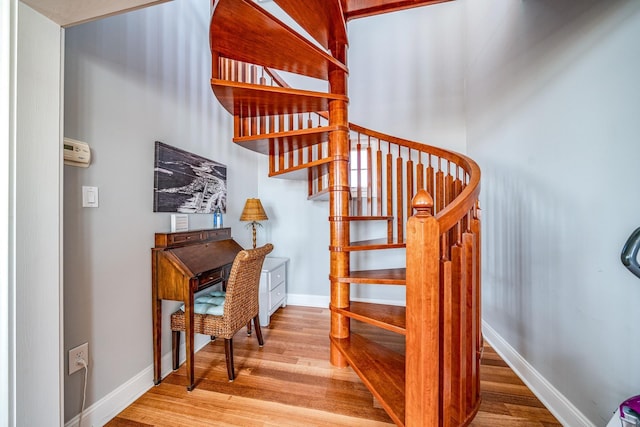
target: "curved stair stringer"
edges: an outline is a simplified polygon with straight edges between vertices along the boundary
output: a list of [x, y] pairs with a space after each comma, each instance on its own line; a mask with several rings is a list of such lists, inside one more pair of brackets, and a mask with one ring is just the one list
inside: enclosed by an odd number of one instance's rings
[[[311, 195], [326, 193], [329, 199], [331, 330], [331, 352], [329, 357], [334, 366], [352, 366], [396, 424], [409, 426], [461, 426], [469, 423], [479, 408], [479, 365], [482, 341], [480, 332], [480, 220], [477, 200], [480, 188], [480, 172], [473, 159], [440, 148], [385, 135], [348, 122], [347, 73], [347, 43], [343, 26], [348, 15], [340, 8], [349, 3], [340, 0], [276, 0], [284, 8], [295, 9], [291, 15], [305, 21], [304, 24], [321, 41], [321, 48], [299, 37], [292, 29], [248, 0], [217, 0], [211, 15], [212, 89], [222, 105], [234, 116], [234, 142], [269, 155], [269, 175], [308, 180]], [[406, 307], [351, 302], [350, 285], [392, 284], [406, 286]], [[359, 252], [406, 248], [406, 265], [383, 270], [350, 271], [350, 255]], [[350, 331], [351, 318], [407, 337], [405, 351], [399, 353]], [[327, 80], [328, 91], [322, 93], [289, 87], [273, 68]], [[351, 242], [350, 227], [362, 222], [386, 224], [382, 239]], [[314, 21], [319, 16], [332, 23]], [[336, 10], [345, 14], [344, 18], [336, 17]], [[396, 8], [401, 2], [387, 1]], [[327, 6], [328, 13], [316, 13]]]

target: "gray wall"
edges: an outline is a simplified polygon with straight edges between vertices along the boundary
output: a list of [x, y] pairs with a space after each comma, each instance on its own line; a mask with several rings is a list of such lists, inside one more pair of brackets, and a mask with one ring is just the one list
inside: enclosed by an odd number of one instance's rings
[[10, 135], [9, 158], [13, 161], [10, 168], [9, 221], [10, 264], [9, 319], [10, 383], [16, 387], [9, 413], [16, 418], [10, 421], [22, 426], [59, 426], [62, 420], [61, 349], [62, 345], [61, 316], [62, 293], [61, 282], [61, 152], [60, 147], [61, 125], [61, 58], [62, 32], [59, 26], [21, 3], [14, 4], [17, 9], [17, 47], [11, 99], [16, 103], [10, 108], [15, 134]]
[[620, 252], [629, 234], [640, 225], [640, 199], [637, 192], [640, 124], [640, 47], [640, 1], [558, 1], [510, 2], [487, 0], [480, 2], [467, 1], [468, 55], [468, 151], [483, 169], [484, 249], [483, 317], [519, 353], [596, 425], [605, 425], [616, 406], [627, 397], [640, 393], [640, 342], [637, 338], [640, 321], [640, 281], [626, 270], [620, 262]]
[[[90, 365], [86, 407], [90, 406], [147, 368], [152, 364], [151, 316], [151, 276], [150, 253], [155, 232], [169, 231], [171, 214], [153, 213], [153, 179], [154, 141], [158, 140], [220, 162], [227, 165], [228, 206], [224, 221], [240, 244], [249, 247], [251, 236], [237, 220], [247, 197], [257, 197], [258, 155], [231, 144], [232, 118], [215, 99], [210, 88], [210, 56], [208, 44], [209, 4], [198, 0], [178, 0], [150, 8], [66, 29], [65, 74], [65, 136], [89, 142], [94, 160], [88, 169], [64, 166], [64, 221], [65, 351], [84, 342], [89, 342]], [[65, 376], [65, 419], [69, 420], [79, 413], [82, 399], [82, 373]], [[98, 186], [101, 205], [97, 208], [81, 208], [81, 189], [83, 185]], [[168, 316], [178, 303], [164, 302], [165, 317], [163, 347], [165, 353], [170, 351]], [[190, 215], [190, 228], [211, 227], [212, 215]]]

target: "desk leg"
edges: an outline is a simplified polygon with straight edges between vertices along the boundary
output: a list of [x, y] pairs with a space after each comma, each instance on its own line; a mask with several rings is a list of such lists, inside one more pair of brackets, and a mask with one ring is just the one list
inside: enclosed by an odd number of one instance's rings
[[186, 361], [187, 378], [188, 382], [187, 390], [192, 391], [194, 387], [194, 305], [193, 292], [188, 297], [189, 301], [185, 301], [185, 339]]
[[157, 299], [155, 289], [152, 299], [153, 339], [153, 349], [154, 371], [154, 384], [157, 385], [161, 382], [161, 335], [162, 301]]

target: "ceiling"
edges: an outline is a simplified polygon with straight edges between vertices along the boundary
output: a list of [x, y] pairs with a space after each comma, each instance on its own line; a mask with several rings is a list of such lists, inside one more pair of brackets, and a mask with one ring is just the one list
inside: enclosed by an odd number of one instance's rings
[[157, 4], [163, 3], [170, 0], [20, 0], [24, 3], [44, 15], [58, 24], [64, 27], [70, 26], [97, 19]]

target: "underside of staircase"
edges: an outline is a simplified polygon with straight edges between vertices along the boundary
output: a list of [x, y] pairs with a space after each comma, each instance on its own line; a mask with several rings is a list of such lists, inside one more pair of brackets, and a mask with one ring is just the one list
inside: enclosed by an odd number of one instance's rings
[[[462, 426], [471, 423], [480, 402], [479, 371], [482, 343], [480, 328], [480, 217], [478, 202], [481, 171], [469, 157], [436, 147], [383, 134], [348, 122], [347, 22], [352, 19], [443, 2], [447, 0], [273, 0], [305, 32], [304, 36], [251, 0], [216, 0], [209, 29], [212, 58], [211, 87], [220, 103], [234, 118], [234, 143], [269, 156], [269, 176], [308, 181], [308, 198], [329, 200], [331, 319], [331, 364], [340, 367], [351, 366], [398, 426]], [[406, 287], [406, 306], [396, 306], [351, 301], [351, 286], [397, 285]], [[351, 320], [365, 322], [406, 337], [404, 353], [387, 347], [373, 337], [360, 336], [350, 331]], [[392, 268], [351, 271], [352, 258], [362, 254], [383, 260], [388, 251], [404, 251], [405, 262]], [[323, 82], [327, 89], [318, 91], [289, 86], [283, 74], [292, 73]], [[351, 238], [362, 229], [377, 235], [360, 240]]]

